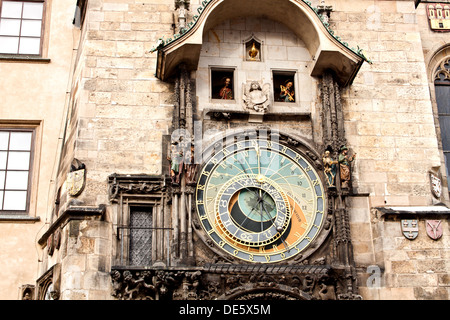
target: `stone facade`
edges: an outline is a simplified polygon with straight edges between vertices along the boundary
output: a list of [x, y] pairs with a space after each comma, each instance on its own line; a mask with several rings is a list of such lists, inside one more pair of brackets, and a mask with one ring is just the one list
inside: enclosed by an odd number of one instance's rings
[[[228, 298], [319, 299], [449, 299], [449, 212], [434, 212], [433, 208], [450, 204], [434, 87], [434, 72], [441, 61], [449, 55], [449, 34], [430, 31], [425, 1], [360, 1], [326, 0], [325, 16], [319, 9], [325, 7], [322, 1], [282, 0], [278, 8], [296, 8], [283, 16], [271, 1], [249, 1], [248, 5], [239, 4], [241, 11], [232, 11], [226, 4], [236, 1], [89, 0], [84, 21], [80, 29], [70, 24], [76, 1], [67, 1], [64, 9], [54, 1], [47, 1], [51, 20], [48, 51], [52, 63], [41, 65], [0, 61], [0, 67], [8, 72], [27, 72], [35, 77], [52, 74], [52, 84], [20, 95], [27, 98], [18, 103], [15, 95], [5, 94], [9, 104], [20, 108], [0, 111], [1, 124], [19, 120], [41, 122], [40, 150], [35, 165], [40, 181], [33, 192], [40, 195], [49, 192], [48, 199], [35, 196], [36, 205], [30, 217], [40, 216], [41, 220], [31, 225], [5, 219], [7, 250], [1, 253], [7, 271], [14, 275], [19, 261], [32, 261], [26, 274], [8, 278], [4, 299], [17, 299], [17, 287], [36, 283], [35, 298], [44, 298], [47, 291], [55, 298], [67, 300], [112, 299], [224, 299]], [[322, 154], [327, 148], [336, 157], [343, 143], [357, 156], [351, 165], [352, 176], [350, 188], [327, 189], [329, 224], [310, 254], [278, 264], [286, 277], [261, 264], [253, 277], [251, 266], [225, 254], [208, 242], [206, 233], [200, 228], [195, 207], [195, 186], [171, 183], [168, 157], [173, 140], [180, 129], [187, 130], [205, 150], [225, 134], [257, 130], [280, 131], [281, 143], [302, 151], [317, 168], [323, 169]], [[276, 102], [273, 96], [268, 110], [263, 114], [246, 110], [244, 87], [254, 80], [261, 85], [273, 83], [277, 71], [294, 75], [296, 103]], [[143, 207], [152, 207], [151, 252], [151, 261], [146, 266], [129, 266], [130, 245], [134, 240], [130, 226], [132, 213]], [[233, 101], [218, 101], [211, 96], [213, 70], [233, 70]], [[418, 218], [418, 237], [411, 241], [402, 234], [401, 220]], [[245, 60], [245, 43], [256, 38], [261, 49], [259, 62]], [[427, 219], [441, 219], [443, 236], [435, 241], [426, 234]], [[67, 179], [68, 173], [85, 170], [80, 194], [71, 193], [74, 182]], [[430, 171], [443, 178], [441, 197], [433, 197], [429, 177]], [[58, 166], [47, 162], [44, 153], [61, 160]], [[36, 97], [40, 103], [30, 114], [29, 101]], [[18, 241], [16, 233], [27, 233], [31, 239]], [[312, 29], [295, 28], [297, 18]], [[59, 30], [74, 37], [50, 37]], [[34, 258], [35, 244], [39, 247], [38, 259]], [[6, 77], [4, 83], [16, 83]]]

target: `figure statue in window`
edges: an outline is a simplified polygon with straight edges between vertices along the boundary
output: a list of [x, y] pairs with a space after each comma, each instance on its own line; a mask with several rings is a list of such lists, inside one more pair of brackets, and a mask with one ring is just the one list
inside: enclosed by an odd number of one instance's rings
[[223, 80], [224, 85], [220, 91], [219, 94], [220, 98], [226, 100], [232, 100], [233, 98], [233, 92], [231, 88], [231, 78], [227, 77], [226, 76]]
[[171, 153], [169, 157], [167, 157], [170, 163], [170, 175], [172, 182], [172, 184], [176, 186], [180, 185], [182, 170], [183, 172], [183, 153], [178, 147], [178, 143], [176, 142], [172, 142], [171, 147]]
[[288, 80], [285, 82], [285, 86], [281, 85], [280, 88], [281, 88], [280, 97], [282, 101], [287, 102], [295, 102], [295, 94], [294, 90], [293, 81], [292, 80]]

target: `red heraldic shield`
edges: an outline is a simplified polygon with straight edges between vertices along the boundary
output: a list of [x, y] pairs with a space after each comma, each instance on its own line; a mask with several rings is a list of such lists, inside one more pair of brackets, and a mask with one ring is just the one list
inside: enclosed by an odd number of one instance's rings
[[429, 237], [434, 240], [437, 240], [442, 237], [443, 233], [442, 222], [441, 220], [426, 220], [426, 231]]

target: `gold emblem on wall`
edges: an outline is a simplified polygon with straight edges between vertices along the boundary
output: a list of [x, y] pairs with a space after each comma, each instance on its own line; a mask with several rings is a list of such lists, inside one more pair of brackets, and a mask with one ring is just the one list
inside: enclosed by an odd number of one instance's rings
[[429, 20], [430, 24], [430, 28], [435, 31], [447, 32], [450, 31], [450, 4], [434, 3], [427, 6], [427, 13]]

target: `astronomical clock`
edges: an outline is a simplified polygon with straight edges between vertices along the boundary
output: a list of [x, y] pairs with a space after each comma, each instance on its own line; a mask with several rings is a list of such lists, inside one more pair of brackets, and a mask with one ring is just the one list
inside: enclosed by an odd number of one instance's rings
[[195, 194], [195, 203], [199, 221], [209, 241], [225, 253], [248, 263], [274, 263], [288, 260], [306, 251], [317, 238], [324, 225], [326, 210], [326, 198], [323, 183], [313, 163], [303, 154], [291, 146], [265, 139], [254, 138], [228, 144], [210, 156], [204, 164], [199, 173]]
[[[135, 204], [136, 217], [144, 198], [153, 204], [151, 222], [136, 230], [151, 229], [150, 268], [143, 271], [115, 269], [112, 278], [116, 288], [113, 296], [130, 298], [215, 300], [226, 299], [358, 299], [355, 267], [353, 258], [347, 198], [352, 192], [351, 166], [354, 156], [350, 157], [346, 139], [341, 94], [341, 89], [351, 84], [365, 58], [361, 50], [355, 52], [333, 35], [325, 18], [331, 11], [330, 7], [313, 8], [308, 1], [281, 1], [274, 12], [270, 1], [202, 1], [193, 21], [169, 41], [160, 40], [152, 51], [157, 52], [156, 78], [173, 84], [173, 102], [172, 125], [162, 144], [162, 154], [169, 162], [162, 161], [164, 175], [157, 177], [149, 176], [144, 182], [141, 175], [131, 177], [119, 175], [110, 176], [110, 198], [119, 203]], [[236, 11], [250, 29], [257, 25], [279, 26], [283, 33], [271, 34], [273, 30], [257, 32], [238, 32], [227, 38], [229, 46], [219, 46], [217, 53], [212, 50], [234, 22]], [[296, 53], [285, 60], [266, 40], [276, 37], [281, 45], [279, 51]], [[303, 37], [303, 31], [290, 33], [300, 24], [306, 30], [315, 31], [313, 36]], [[186, 10], [185, 1], [179, 1], [180, 13]], [[216, 141], [211, 135], [222, 135]], [[285, 39], [296, 39], [294, 44]], [[138, 294], [131, 291], [134, 286]]]

